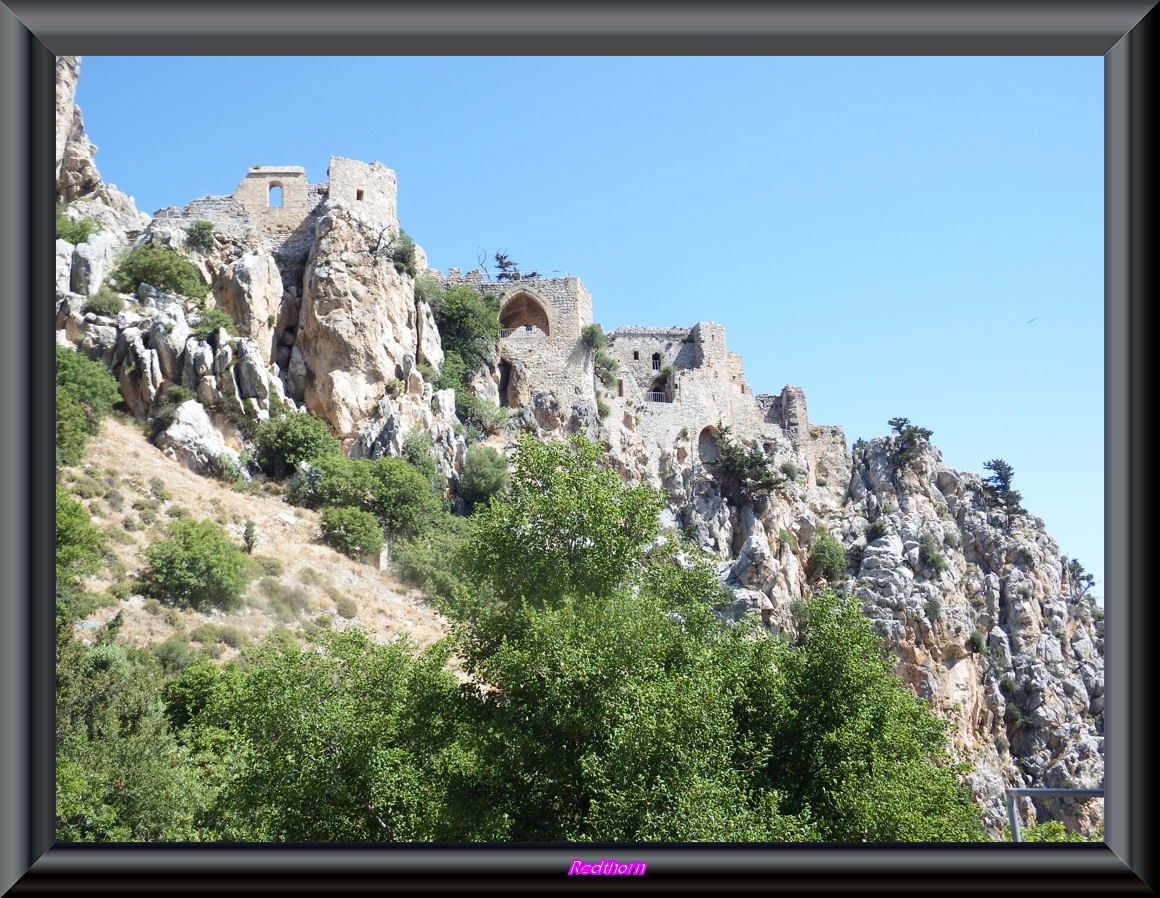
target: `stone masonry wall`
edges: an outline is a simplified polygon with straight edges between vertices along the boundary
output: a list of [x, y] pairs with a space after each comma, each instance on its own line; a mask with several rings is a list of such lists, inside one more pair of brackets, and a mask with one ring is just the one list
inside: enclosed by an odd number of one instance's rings
[[[308, 186], [304, 168], [300, 166], [275, 166], [249, 169], [232, 196], [253, 218], [259, 230], [266, 233], [286, 233], [292, 231], [300, 225], [310, 210], [307, 203]], [[270, 205], [274, 188], [281, 188], [281, 206]]]

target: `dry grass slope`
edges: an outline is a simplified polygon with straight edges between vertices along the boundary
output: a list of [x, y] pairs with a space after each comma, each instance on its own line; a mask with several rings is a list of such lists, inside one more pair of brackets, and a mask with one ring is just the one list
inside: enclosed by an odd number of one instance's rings
[[[94, 612], [89, 619], [100, 626], [120, 611], [125, 619], [118, 639], [145, 646], [176, 636], [224, 661], [238, 655], [237, 630], [253, 641], [280, 627], [302, 636], [320, 627], [360, 626], [382, 643], [407, 633], [417, 644], [425, 645], [445, 635], [446, 623], [421, 594], [409, 589], [388, 572], [347, 558], [321, 543], [318, 514], [289, 505], [272, 490], [240, 492], [223, 483], [197, 475], [150, 444], [136, 422], [114, 415], [104, 421], [100, 433], [91, 441], [82, 466], [60, 470], [58, 480], [86, 504], [96, 526], [107, 533], [117, 561], [88, 587], [118, 597], [115, 603]], [[169, 608], [131, 592], [132, 579], [145, 565], [143, 549], [162, 535], [170, 520], [180, 516], [217, 521], [241, 545], [246, 521], [253, 521], [257, 530], [253, 553], [267, 571], [249, 586], [243, 608], [234, 613], [205, 613]], [[230, 632], [227, 642], [191, 638], [214, 630]]]

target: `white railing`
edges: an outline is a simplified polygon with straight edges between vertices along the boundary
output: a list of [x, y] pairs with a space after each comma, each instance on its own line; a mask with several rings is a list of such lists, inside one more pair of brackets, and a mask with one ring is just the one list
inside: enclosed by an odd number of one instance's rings
[[524, 326], [513, 328], [504, 328], [499, 331], [499, 338], [502, 339], [510, 337], [517, 334], [526, 335], [533, 335], [544, 336], [544, 332], [533, 325], [524, 325]]
[[666, 403], [673, 403], [673, 400], [671, 396], [665, 392], [645, 392], [644, 397], [645, 401], [649, 402]]

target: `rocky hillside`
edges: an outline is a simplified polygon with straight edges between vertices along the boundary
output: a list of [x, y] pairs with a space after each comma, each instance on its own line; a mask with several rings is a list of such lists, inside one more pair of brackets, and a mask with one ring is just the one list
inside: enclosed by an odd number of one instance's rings
[[[1103, 613], [1033, 514], [1007, 516], [994, 504], [980, 475], [949, 469], [929, 440], [900, 433], [850, 447], [840, 427], [810, 424], [804, 394], [794, 387], [756, 398], [743, 380], [741, 360], [725, 352], [723, 330], [709, 322], [682, 334], [636, 331], [608, 335], [612, 361], [629, 374], [646, 337], [671, 352], [675, 368], [644, 371], [645, 399], [615, 381], [593, 381], [592, 357], [577, 339], [558, 363], [563, 379], [537, 389], [532, 362], [511, 365], [497, 350], [473, 379], [474, 390], [494, 403], [505, 398], [512, 415], [500, 442], [524, 428], [548, 438], [581, 431], [604, 444], [625, 480], [651, 484], [666, 495], [665, 520], [715, 556], [735, 600], [722, 615], [759, 614], [772, 630], [789, 627], [791, 605], [826, 584], [856, 594], [897, 660], [896, 671], [953, 726], [953, 751], [971, 766], [970, 781], [993, 833], [1005, 825], [1005, 787], [1103, 787]], [[182, 386], [191, 398], [166, 411], [153, 446], [202, 475], [245, 466], [247, 426], [281, 410], [307, 409], [329, 422], [351, 456], [400, 455], [406, 433], [419, 428], [431, 436], [450, 492], [455, 493], [467, 448], [452, 389], [436, 391], [429, 379], [443, 362], [443, 344], [430, 307], [415, 292], [416, 277], [390, 251], [400, 233], [392, 202], [368, 202], [340, 181], [351, 172], [387, 183], [382, 165], [332, 159], [331, 184], [309, 186], [302, 220], [292, 228], [264, 229], [235, 197], [208, 198], [151, 218], [135, 210], [131, 199], [101, 181], [73, 97], [78, 69], [76, 58], [58, 59], [57, 193], [70, 219], [93, 219], [101, 229], [76, 245], [57, 241], [57, 325], [59, 337], [112, 369], [134, 416], [159, 419], [170, 387]], [[84, 310], [87, 297], [101, 290], [120, 250], [146, 244], [170, 247], [193, 263], [210, 289], [202, 303], [141, 283], [114, 315]], [[1024, 820], [1060, 819], [1086, 833], [1102, 821], [1102, 801], [1058, 804], [1027, 799]], [[777, 475], [760, 490], [726, 478], [718, 455], [730, 441]], [[415, 247], [413, 271], [445, 284], [464, 279], [428, 269], [421, 249]], [[199, 327], [213, 310], [225, 311], [238, 333]], [[213, 224], [211, 240], [190, 235], [198, 220]], [[533, 334], [522, 317], [511, 330]], [[560, 387], [576, 371], [576, 390]], [[526, 318], [548, 333], [550, 321]]]

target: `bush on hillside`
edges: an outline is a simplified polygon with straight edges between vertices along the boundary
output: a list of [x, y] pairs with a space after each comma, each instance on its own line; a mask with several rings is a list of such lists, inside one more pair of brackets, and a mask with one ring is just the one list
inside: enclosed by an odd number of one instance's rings
[[244, 551], [232, 542], [223, 528], [212, 521], [177, 520], [170, 524], [165, 538], [143, 550], [149, 565], [143, 574], [140, 583], [143, 593], [164, 602], [205, 610], [212, 608], [230, 610], [240, 607], [242, 594], [254, 574]]
[[58, 345], [56, 349], [56, 442], [58, 464], [75, 465], [80, 463], [89, 438], [97, 432], [101, 421], [120, 398], [119, 385], [102, 363], [89, 359], [77, 352]]
[[321, 526], [323, 538], [326, 543], [349, 557], [357, 559], [380, 552], [384, 544], [383, 535], [373, 514], [352, 507], [335, 507], [324, 509], [321, 515]]
[[152, 244], [143, 244], [134, 247], [122, 257], [109, 280], [115, 289], [125, 293], [135, 293], [142, 282], [162, 290], [195, 299], [203, 298], [208, 290], [196, 266], [171, 248]]
[[266, 473], [276, 479], [282, 479], [290, 474], [302, 462], [326, 456], [338, 455], [340, 444], [325, 421], [308, 412], [302, 412], [270, 418], [259, 426], [255, 434], [256, 459]]

